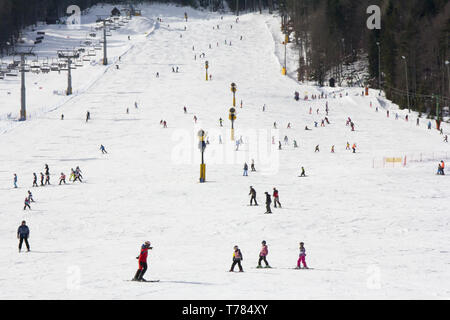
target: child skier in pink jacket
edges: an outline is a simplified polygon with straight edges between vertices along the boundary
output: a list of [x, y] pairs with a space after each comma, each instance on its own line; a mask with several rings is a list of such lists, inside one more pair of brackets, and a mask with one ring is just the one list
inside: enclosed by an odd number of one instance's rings
[[304, 269], [308, 269], [307, 265], [306, 264], [305, 258], [306, 254], [305, 252], [306, 252], [303, 242], [300, 242], [300, 246], [299, 248], [300, 252], [298, 262], [297, 260], [297, 265], [296, 269], [301, 269], [301, 263], [303, 263]]
[[262, 268], [261, 262], [264, 261], [266, 265], [266, 268], [271, 268], [269, 264], [266, 259], [266, 257], [268, 254], [268, 248], [264, 239], [262, 242], [262, 247], [259, 255], [259, 259], [257, 268]]

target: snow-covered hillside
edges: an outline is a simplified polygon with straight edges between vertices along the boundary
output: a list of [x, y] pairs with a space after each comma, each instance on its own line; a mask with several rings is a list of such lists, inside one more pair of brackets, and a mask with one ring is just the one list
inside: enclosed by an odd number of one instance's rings
[[[20, 85], [17, 80], [0, 82], [0, 299], [197, 299], [427, 298], [449, 299], [450, 293], [447, 282], [450, 275], [448, 192], [450, 185], [449, 177], [436, 175], [437, 163], [450, 149], [436, 129], [428, 130], [426, 118], [416, 125], [416, 114], [402, 111], [370, 90], [368, 97], [361, 97], [361, 88], [322, 88], [300, 85], [291, 78], [281, 76], [282, 53], [277, 18], [267, 14], [242, 14], [237, 24], [234, 16], [203, 12], [183, 7], [154, 5], [142, 7], [142, 17], [134, 17], [127, 27], [112, 35], [111, 66], [91, 65], [73, 71], [75, 95], [70, 98], [52, 94], [54, 90], [65, 90], [66, 74], [27, 75], [29, 121], [19, 122], [7, 119], [7, 113], [18, 114]], [[150, 239], [148, 279], [161, 279], [159, 283], [126, 282], [136, 273], [140, 244]], [[378, 158], [421, 154], [434, 156], [436, 161], [408, 162], [406, 167], [384, 168], [373, 165]], [[228, 113], [232, 103], [231, 82], [237, 83], [237, 115], [235, 136], [244, 140], [238, 151], [230, 136]], [[207, 130], [210, 142], [205, 151], [206, 183], [199, 183], [199, 156], [197, 132], [201, 129]], [[21, 220], [26, 220], [31, 232], [31, 252], [18, 253], [16, 233]], [[282, 209], [272, 208], [273, 215], [265, 214], [264, 192], [272, 193], [274, 186], [279, 190]], [[68, 173], [79, 165], [84, 177], [83, 183], [58, 184], [60, 172]], [[32, 188], [32, 174], [43, 172], [46, 163], [50, 169], [52, 186]], [[244, 273], [229, 273], [234, 244], [242, 249]], [[274, 269], [255, 269], [262, 240], [266, 240], [269, 247], [268, 260]], [[306, 244], [306, 261], [313, 270], [295, 270], [300, 240]], [[47, 26], [46, 32], [62, 39], [78, 31]], [[249, 206], [249, 186], [256, 188], [259, 207]], [[29, 189], [33, 192], [32, 210], [23, 211], [23, 201]], [[242, 167], [255, 159], [256, 170], [244, 178]], [[90, 15], [110, 12], [111, 6], [92, 8]], [[316, 95], [327, 94], [329, 99], [303, 100], [304, 95]], [[330, 124], [320, 127], [328, 103]], [[205, 60], [213, 79], [205, 82]], [[357, 145], [357, 153], [346, 150], [346, 142]], [[93, 17], [86, 17], [84, 30], [90, 30]], [[356, 125], [354, 132], [345, 123], [349, 116]], [[299, 178], [301, 165], [306, 169], [307, 178]], [[13, 173], [18, 175], [18, 189], [13, 188]], [[295, 90], [300, 92], [301, 101], [293, 100]], [[103, 155], [98, 148], [103, 144], [109, 153]], [[160, 126], [160, 120], [167, 120], [168, 128]], [[449, 133], [448, 123], [443, 125], [444, 135]], [[92, 120], [84, 121], [88, 109]], [[300, 147], [293, 148], [294, 138]], [[190, 18], [184, 22], [185, 10]], [[317, 144], [321, 152], [313, 152]]]

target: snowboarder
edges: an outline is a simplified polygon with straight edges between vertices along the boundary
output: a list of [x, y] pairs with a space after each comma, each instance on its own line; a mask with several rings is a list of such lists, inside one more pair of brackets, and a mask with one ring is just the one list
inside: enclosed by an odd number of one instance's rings
[[31, 211], [30, 202], [28, 198], [27, 196], [24, 201], [24, 209], [22, 210], [26, 210], [27, 206]]
[[258, 206], [256, 198], [256, 191], [251, 185], [250, 187], [250, 191], [249, 195], [251, 195], [250, 204], [251, 207], [253, 202], [254, 201], [256, 206]]
[[266, 210], [265, 214], [271, 214], [272, 212], [270, 206], [271, 202], [272, 202], [270, 194], [267, 192], [265, 192], [266, 198]]
[[259, 255], [259, 259], [257, 268], [262, 268], [261, 262], [264, 261], [266, 266], [266, 268], [271, 268], [266, 258], [268, 254], [268, 248], [264, 239], [262, 242], [262, 247]]
[[61, 171], [60, 182], [59, 180], [59, 185], [64, 182], [64, 184], [66, 184], [66, 180], [65, 182], [66, 177], [64, 173], [62, 172]]
[[37, 177], [36, 173], [33, 173], [33, 187], [38, 187], [37, 181]]
[[102, 145], [101, 144], [100, 149], [102, 152], [102, 154], [108, 153], [107, 152], [104, 146]]
[[242, 267], [241, 262], [243, 259], [242, 253], [241, 252], [237, 245], [234, 246], [233, 258], [233, 262], [229, 271], [230, 272], [234, 272], [234, 268], [236, 264], [237, 264], [239, 268], [239, 272], [244, 272], [244, 271]]
[[296, 269], [301, 269], [301, 268], [300, 264], [302, 263], [304, 267], [304, 269], [308, 269], [308, 268], [306, 264], [305, 258], [306, 254], [305, 252], [306, 252], [303, 242], [300, 242], [299, 247], [300, 252], [299, 254], [299, 258], [297, 262], [297, 266]]
[[143, 278], [143, 277], [147, 269], [147, 264], [148, 250], [153, 248], [149, 245], [151, 245], [149, 241], [145, 241], [141, 248], [140, 255], [135, 259], [138, 259], [138, 263], [139, 267], [133, 279], [131, 280], [136, 281], [148, 281]]
[[281, 209], [281, 203], [279, 201], [279, 193], [277, 189], [275, 188], [273, 188], [273, 193], [274, 203], [274, 207], [277, 208], [277, 203]]
[[244, 169], [243, 176], [248, 176], [248, 166], [246, 162], [244, 165], [243, 171]]
[[17, 183], [18, 179], [16, 174], [14, 172], [13, 184], [14, 182], [14, 188], [18, 188]]
[[23, 220], [21, 224], [18, 228], [17, 235], [18, 240], [19, 238], [19, 252], [21, 252], [22, 245], [24, 241], [28, 252], [30, 251], [30, 246], [28, 240], [30, 233], [30, 231], [27, 225], [25, 220]]

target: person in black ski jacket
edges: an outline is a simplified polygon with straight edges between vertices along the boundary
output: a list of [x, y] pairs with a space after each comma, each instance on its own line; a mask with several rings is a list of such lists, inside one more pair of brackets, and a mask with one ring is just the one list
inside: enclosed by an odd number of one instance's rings
[[258, 205], [256, 199], [256, 191], [251, 185], [250, 187], [250, 191], [249, 195], [251, 195], [250, 205], [251, 207], [254, 200], [256, 206]]
[[19, 227], [17, 233], [17, 237], [20, 241], [19, 242], [19, 251], [20, 253], [22, 246], [24, 240], [27, 248], [27, 251], [30, 251], [30, 247], [28, 241], [29, 236], [30, 232], [28, 226], [26, 225], [26, 221], [22, 221], [22, 223]]
[[267, 192], [265, 192], [266, 196], [266, 212], [264, 213], [268, 214], [272, 213], [270, 206], [271, 202], [272, 202], [270, 194]]

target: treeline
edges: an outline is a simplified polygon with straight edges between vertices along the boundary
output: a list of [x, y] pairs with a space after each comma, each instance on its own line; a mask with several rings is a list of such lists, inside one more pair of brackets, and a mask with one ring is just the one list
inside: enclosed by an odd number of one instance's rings
[[[322, 85], [329, 80], [330, 74], [339, 82], [343, 81], [343, 66], [352, 64], [364, 55], [368, 55], [370, 79], [368, 84], [373, 88], [379, 88], [379, 81], [381, 77], [381, 87], [385, 90], [387, 97], [397, 103], [403, 108], [408, 108], [408, 95], [410, 109], [435, 114], [437, 103], [448, 106], [450, 94], [449, 81], [449, 58], [450, 4], [448, 0], [410, 0], [406, 1], [390, 0], [280, 0], [280, 12], [284, 18], [282, 28], [293, 37], [298, 45], [300, 56], [298, 75], [299, 80], [313, 80]], [[370, 5], [378, 5], [381, 9], [381, 30], [369, 30], [365, 24], [369, 16], [366, 11]]]

